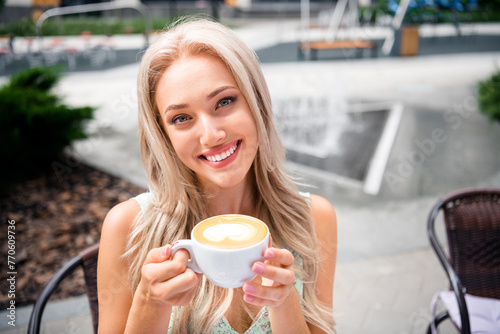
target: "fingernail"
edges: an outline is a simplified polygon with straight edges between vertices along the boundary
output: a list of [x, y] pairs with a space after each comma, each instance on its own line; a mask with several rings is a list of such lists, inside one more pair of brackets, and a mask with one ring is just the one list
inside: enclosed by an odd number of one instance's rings
[[168, 244], [167, 246], [162, 247], [160, 252], [160, 256], [163, 258], [165, 258], [167, 256], [168, 246], [169, 248]]
[[266, 251], [265, 258], [267, 259], [271, 259], [275, 257], [275, 255], [274, 251], [273, 251], [269, 249]]
[[265, 269], [266, 268], [262, 265], [264, 264], [259, 263], [255, 263], [253, 266], [253, 269], [254, 273], [259, 274], [263, 274]]
[[253, 296], [249, 295], [244, 295], [244, 300], [247, 302], [253, 302], [255, 299]]
[[256, 291], [257, 290], [255, 285], [251, 283], [246, 283], [243, 288], [244, 292], [248, 293], [252, 294], [250, 293], [255, 293]]

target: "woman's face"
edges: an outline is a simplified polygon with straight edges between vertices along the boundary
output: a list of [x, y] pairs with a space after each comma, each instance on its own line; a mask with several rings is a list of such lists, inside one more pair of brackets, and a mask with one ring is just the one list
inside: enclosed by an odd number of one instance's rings
[[158, 82], [156, 97], [156, 101], [162, 120], [164, 128], [180, 160], [195, 173], [202, 187], [228, 188], [240, 185], [246, 180], [258, 149], [258, 140], [256, 124], [249, 107], [234, 78], [223, 62], [215, 57], [200, 55], [180, 58], [167, 69]]

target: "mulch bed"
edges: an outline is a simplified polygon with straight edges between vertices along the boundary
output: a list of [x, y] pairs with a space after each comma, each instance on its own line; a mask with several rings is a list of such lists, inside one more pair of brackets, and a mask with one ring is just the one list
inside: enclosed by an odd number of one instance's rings
[[[16, 184], [5, 194], [0, 196], [0, 213], [2, 217], [3, 229], [1, 233], [1, 253], [3, 257], [0, 261], [0, 279], [3, 287], [0, 292], [0, 308], [4, 309], [10, 304], [8, 277], [7, 273], [13, 271], [7, 267], [8, 243], [7, 237], [8, 222], [15, 221], [15, 273], [15, 295], [16, 307], [34, 303], [44, 286], [58, 269], [66, 262], [82, 250], [99, 241], [102, 223], [109, 209], [116, 204], [145, 191], [143, 188], [83, 164], [79, 164], [66, 169], [62, 175], [52, 172], [35, 179]], [[61, 284], [51, 299], [58, 299], [85, 294], [83, 272], [79, 269]]]

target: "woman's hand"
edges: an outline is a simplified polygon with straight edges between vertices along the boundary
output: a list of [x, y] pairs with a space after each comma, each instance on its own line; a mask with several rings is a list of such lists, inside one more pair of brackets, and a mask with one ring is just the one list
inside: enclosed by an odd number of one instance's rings
[[142, 276], [137, 291], [150, 302], [162, 305], [177, 306], [185, 306], [190, 302], [194, 295], [201, 275], [186, 267], [190, 256], [188, 252], [184, 250], [180, 250], [174, 254], [173, 258], [170, 260], [172, 248], [169, 244], [160, 248], [152, 249], [148, 254], [142, 269]]
[[[264, 253], [265, 262], [255, 262], [252, 266], [252, 270], [258, 277], [251, 282], [244, 284], [243, 288], [245, 301], [251, 304], [262, 306], [277, 307], [283, 304], [294, 288], [293, 284], [295, 281], [295, 274], [293, 266], [295, 260], [291, 252], [285, 249], [272, 248], [268, 248]], [[272, 284], [267, 284], [266, 280], [272, 281]], [[258, 282], [261, 277], [260, 285]]]

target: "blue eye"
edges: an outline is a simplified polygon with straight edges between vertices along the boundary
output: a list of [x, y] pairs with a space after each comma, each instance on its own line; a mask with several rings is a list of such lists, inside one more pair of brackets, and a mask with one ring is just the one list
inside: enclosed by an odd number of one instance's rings
[[236, 100], [232, 97], [227, 97], [222, 99], [218, 102], [217, 107], [223, 107], [227, 106]]
[[190, 118], [189, 116], [185, 115], [178, 115], [174, 117], [171, 122], [173, 124], [180, 124], [185, 122], [189, 120]]

